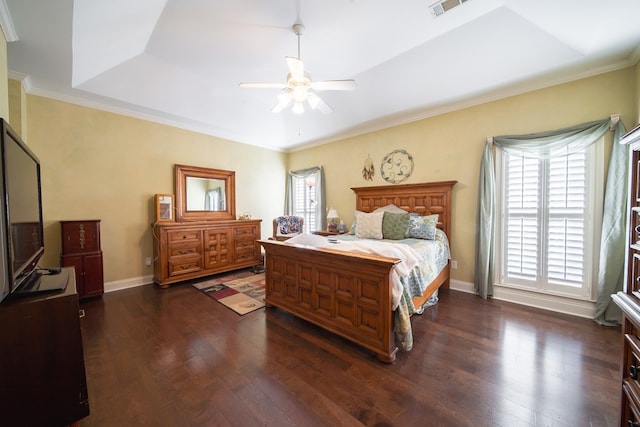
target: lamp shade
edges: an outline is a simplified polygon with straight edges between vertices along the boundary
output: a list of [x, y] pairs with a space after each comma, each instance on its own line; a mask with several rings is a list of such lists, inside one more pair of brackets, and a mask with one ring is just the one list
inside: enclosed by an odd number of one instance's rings
[[331, 208], [330, 208], [328, 213], [327, 216], [328, 219], [335, 219], [339, 218], [339, 214], [338, 213], [335, 209]]

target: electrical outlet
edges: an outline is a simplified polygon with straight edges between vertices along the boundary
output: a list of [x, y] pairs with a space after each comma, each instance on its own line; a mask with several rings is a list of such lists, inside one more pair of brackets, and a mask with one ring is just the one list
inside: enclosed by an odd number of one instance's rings
[[451, 260], [451, 269], [457, 269], [457, 261], [455, 260]]
[[151, 257], [147, 257], [146, 256], [145, 261], [146, 266], [151, 266], [152, 264], [152, 259]]

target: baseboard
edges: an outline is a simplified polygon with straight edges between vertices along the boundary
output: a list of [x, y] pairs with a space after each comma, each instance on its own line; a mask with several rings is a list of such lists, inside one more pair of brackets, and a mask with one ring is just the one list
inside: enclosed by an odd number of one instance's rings
[[[493, 299], [515, 303], [551, 311], [563, 313], [585, 318], [593, 319], [595, 315], [595, 302], [574, 299], [517, 289], [495, 286]], [[454, 290], [475, 294], [474, 283], [466, 282], [455, 280], [450, 280], [450, 288]]]
[[[590, 301], [585, 301], [510, 288], [500, 287], [494, 287], [494, 299], [525, 305], [551, 311], [563, 313], [585, 318], [593, 319], [595, 315], [595, 303]], [[153, 275], [144, 276], [105, 283], [105, 293], [141, 286], [153, 283]], [[457, 291], [475, 294], [475, 291], [473, 283], [456, 280], [451, 279], [450, 282], [450, 288]]]
[[104, 288], [105, 293], [136, 287], [145, 285], [153, 283], [153, 275], [149, 275], [145, 276], [132, 278], [109, 282], [105, 283]]

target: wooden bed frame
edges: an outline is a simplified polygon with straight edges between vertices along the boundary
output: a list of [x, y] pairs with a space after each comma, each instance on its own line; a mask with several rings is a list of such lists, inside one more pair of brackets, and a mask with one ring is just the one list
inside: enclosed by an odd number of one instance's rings
[[[272, 240], [261, 240], [265, 253], [265, 303], [267, 307], [275, 306], [343, 337], [374, 352], [381, 361], [391, 363], [395, 360], [397, 349], [395, 343], [389, 274], [398, 259], [296, 245], [291, 245]], [[451, 242], [451, 205], [452, 189], [457, 181], [351, 188], [356, 194], [356, 211], [371, 212], [379, 207], [393, 204], [407, 211], [425, 215], [439, 213], [439, 228], [443, 229]], [[428, 285], [423, 295], [413, 299], [415, 307], [420, 307], [439, 287], [448, 288], [450, 268], [448, 264], [436, 279]]]

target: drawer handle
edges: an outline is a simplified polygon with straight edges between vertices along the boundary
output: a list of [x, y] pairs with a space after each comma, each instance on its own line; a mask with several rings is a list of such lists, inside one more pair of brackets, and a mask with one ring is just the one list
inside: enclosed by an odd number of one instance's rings
[[635, 365], [631, 365], [629, 368], [629, 375], [632, 379], [637, 380], [638, 378], [638, 367]]
[[640, 225], [639, 225], [634, 228], [636, 233], [640, 233]]

